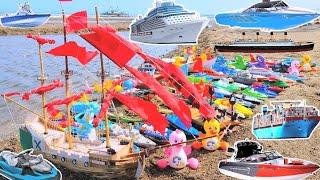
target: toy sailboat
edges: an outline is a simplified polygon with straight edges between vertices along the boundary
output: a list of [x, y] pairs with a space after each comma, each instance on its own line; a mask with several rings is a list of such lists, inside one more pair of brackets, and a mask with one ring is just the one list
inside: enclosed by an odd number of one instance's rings
[[[37, 116], [33, 119], [26, 120], [24, 126], [20, 128], [20, 143], [23, 149], [28, 149], [33, 148], [35, 154], [42, 154], [47, 160], [76, 172], [82, 172], [100, 178], [117, 178], [121, 177], [132, 178], [138, 178], [143, 171], [145, 162], [145, 155], [134, 154], [133, 139], [125, 139], [109, 136], [108, 116], [106, 112], [101, 118], [100, 111], [98, 121], [94, 117], [97, 110], [94, 106], [90, 108], [94, 111], [86, 113], [85, 117], [72, 117], [75, 115], [77, 107], [71, 108], [73, 103], [78, 101], [82, 98], [86, 98], [94, 90], [90, 89], [78, 94], [72, 94], [69, 84], [69, 80], [72, 74], [69, 68], [68, 57], [73, 55], [69, 54], [65, 54], [65, 61], [66, 69], [64, 73], [65, 77], [65, 84], [55, 79], [51, 84], [47, 84], [45, 75], [41, 49], [42, 45], [55, 43], [54, 40], [45, 39], [39, 36], [28, 35], [27, 37], [35, 40], [39, 43], [40, 63], [40, 67], [41, 73], [39, 79], [41, 86], [24, 94], [18, 93], [9, 93], [1, 95], [6, 101], [12, 102]], [[64, 27], [64, 39], [65, 44], [50, 51], [51, 54], [59, 55], [58, 50], [69, 45], [73, 46], [75, 52], [80, 56], [75, 56], [80, 62], [85, 63], [93, 59], [99, 52], [90, 52], [79, 46], [74, 42], [66, 42], [66, 27]], [[22, 94], [22, 99], [27, 100], [32, 94], [42, 95], [42, 115], [14, 100], [13, 96]], [[66, 89], [66, 98], [58, 99], [46, 103], [46, 94], [64, 86]], [[102, 99], [101, 109], [108, 110], [104, 105], [103, 101], [107, 101], [106, 92], [102, 92]], [[102, 86], [106, 83], [102, 57], [101, 55], [102, 73]], [[67, 106], [66, 115], [62, 115], [63, 112], [57, 109], [61, 105]], [[65, 22], [65, 16], [63, 12], [63, 19]], [[87, 101], [88, 107], [90, 101]]]

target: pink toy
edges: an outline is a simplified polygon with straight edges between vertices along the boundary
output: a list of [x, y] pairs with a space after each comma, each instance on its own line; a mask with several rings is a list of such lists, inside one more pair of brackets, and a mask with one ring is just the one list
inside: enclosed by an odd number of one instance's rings
[[[187, 156], [191, 154], [192, 149], [191, 146], [186, 146], [186, 144], [179, 144], [165, 149], [164, 154], [165, 152], [166, 159], [162, 159], [157, 161], [157, 165], [159, 169], [164, 169], [168, 166], [169, 166], [175, 169], [181, 169], [187, 166], [188, 166], [192, 169], [197, 169], [199, 164], [198, 160], [194, 158], [187, 159]], [[169, 138], [169, 141], [172, 145], [184, 142], [186, 141], [186, 136], [183, 132], [179, 130], [174, 130], [176, 131], [172, 132]]]
[[290, 75], [299, 76], [300, 76], [300, 70], [299, 72], [300, 67], [300, 63], [297, 61], [292, 61], [291, 64], [290, 68], [289, 66], [288, 72]]

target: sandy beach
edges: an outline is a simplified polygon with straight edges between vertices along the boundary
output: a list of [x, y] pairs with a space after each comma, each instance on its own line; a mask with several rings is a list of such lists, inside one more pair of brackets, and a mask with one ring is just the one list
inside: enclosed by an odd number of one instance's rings
[[[155, 160], [162, 157], [162, 153], [160, 150], [147, 159], [147, 163], [145, 170], [141, 179], [145, 180], [150, 179], [191, 179], [230, 179], [219, 172], [217, 167], [220, 160], [229, 158], [224, 152], [217, 151], [211, 152], [203, 150], [199, 151], [193, 151], [192, 156], [197, 158], [201, 164], [198, 170], [190, 170], [188, 167], [178, 171], [169, 168], [163, 171], [158, 170], [154, 164]], [[320, 164], [320, 128], [317, 128], [310, 139], [306, 140], [280, 141], [260, 141], [265, 150], [275, 150], [286, 157], [291, 157], [304, 159]], [[316, 74], [305, 73], [307, 79], [302, 83], [294, 84], [281, 93], [275, 100], [306, 100], [308, 105], [313, 105], [320, 110], [320, 96], [316, 94], [320, 89], [320, 83], [319, 85], [320, 75], [318, 71]], [[242, 30], [232, 29], [225, 27], [220, 27], [214, 26], [213, 28], [207, 29], [201, 35], [199, 41], [199, 47], [203, 49], [209, 47], [213, 47], [214, 42], [230, 41], [241, 38]], [[288, 38], [298, 41], [312, 41], [316, 44], [314, 50], [307, 53], [312, 56], [314, 62], [320, 64], [320, 29], [317, 23], [310, 26], [305, 26], [295, 30], [289, 31]], [[255, 139], [251, 132], [252, 118], [243, 121], [243, 125], [234, 129], [232, 134], [228, 135], [225, 139], [230, 145], [239, 140], [243, 140], [246, 138]], [[50, 23], [42, 27], [29, 32], [36, 33], [46, 34], [57, 33], [61, 33], [61, 27]], [[0, 149], [9, 148], [17, 152], [21, 150], [18, 140], [18, 136], [0, 142]], [[61, 168], [65, 180], [74, 179], [91, 179], [91, 177]], [[283, 54], [263, 54], [268, 59], [283, 59], [289, 56], [298, 59], [300, 59], [304, 53], [287, 53]], [[7, 30], [0, 28], [0, 35], [26, 34], [30, 31], [18, 30]], [[128, 22], [115, 25], [119, 30], [125, 30], [129, 26]], [[247, 31], [247, 38], [256, 38], [255, 31]], [[320, 179], [320, 172], [318, 171], [315, 175], [308, 178], [314, 180]], [[261, 38], [269, 38], [269, 33], [261, 33]], [[274, 36], [274, 38], [284, 38], [283, 32]], [[165, 56], [175, 56], [180, 51], [175, 51]], [[232, 59], [235, 54], [224, 54], [228, 59]], [[259, 111], [261, 107], [256, 107], [255, 112]], [[268, 103], [271, 100], [269, 99], [264, 103]], [[183, 48], [182, 45], [179, 49]]]

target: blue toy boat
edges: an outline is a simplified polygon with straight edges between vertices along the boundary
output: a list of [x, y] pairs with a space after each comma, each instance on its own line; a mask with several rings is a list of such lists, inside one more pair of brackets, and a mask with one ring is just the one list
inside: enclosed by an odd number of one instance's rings
[[100, 110], [100, 105], [96, 102], [77, 102], [73, 104], [72, 104], [71, 108], [71, 112], [76, 114], [90, 112], [95, 114], [95, 115], [99, 114]]
[[50, 162], [42, 157], [42, 155], [32, 155], [34, 149], [29, 149], [24, 151], [23, 151], [18, 154], [13, 152], [7, 151], [2, 151], [0, 154], [0, 174], [5, 177], [9, 179], [20, 180], [60, 180], [62, 177], [61, 172]]
[[267, 86], [257, 86], [259, 87], [254, 87], [254, 90], [258, 92], [262, 93], [266, 95], [270, 98], [274, 98], [279, 95], [277, 93], [270, 90], [269, 90]]
[[200, 133], [196, 128], [192, 127], [191, 127], [188, 129], [176, 115], [169, 115], [166, 117], [170, 123], [170, 125], [171, 125], [175, 128], [179, 129], [185, 132], [185, 134], [190, 136], [194, 136], [198, 137]]
[[3, 17], [0, 18], [0, 21], [2, 25], [6, 27], [21, 28], [31, 28], [40, 26], [44, 24], [49, 20], [50, 16], [50, 14], [39, 14], [33, 13], [29, 4], [28, 3], [24, 3], [26, 4], [20, 5], [18, 12], [13, 15], [7, 15]]
[[314, 107], [305, 105], [304, 101], [295, 101], [290, 102], [282, 101], [277, 102], [271, 102], [273, 105], [273, 109], [269, 110], [267, 106], [262, 106], [262, 113], [257, 114], [253, 119], [253, 134], [259, 139], [281, 139], [304, 138], [309, 138], [313, 131], [314, 131], [320, 120], [319, 111]]
[[239, 12], [221, 13], [216, 15], [215, 18], [217, 24], [225, 26], [236, 27], [251, 29], [264, 29], [276, 31], [281, 31], [295, 28], [312, 22], [317, 19], [320, 15], [319, 13], [303, 8], [291, 7], [283, 1], [277, 1], [263, 0], [263, 2], [256, 4], [245, 10]]

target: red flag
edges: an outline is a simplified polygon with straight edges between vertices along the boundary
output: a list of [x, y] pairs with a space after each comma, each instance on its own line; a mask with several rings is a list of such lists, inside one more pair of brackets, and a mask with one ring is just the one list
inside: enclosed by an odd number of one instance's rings
[[212, 118], [214, 117], [216, 113], [215, 111], [202, 96], [194, 85], [191, 84], [181, 70], [175, 66], [175, 65], [164, 62], [157, 58], [152, 57], [142, 53], [139, 53], [140, 56], [148, 62], [154, 65], [158, 71], [162, 74], [163, 77], [179, 90], [182, 95], [190, 101], [193, 106], [198, 108], [200, 109], [200, 113], [206, 118]]
[[109, 26], [104, 27], [96, 26], [98, 27], [89, 28], [92, 32], [88, 34], [81, 34], [80, 36], [96, 48], [116, 64], [120, 67], [123, 68], [136, 54], [136, 52], [141, 52], [141, 49], [137, 46], [136, 45], [131, 43], [127, 40], [118, 35], [113, 27]]
[[191, 117], [191, 113], [189, 108], [185, 103], [184, 101], [178, 99], [167, 91], [168, 90], [164, 87], [157, 81], [151, 76], [147, 73], [141, 72], [131, 67], [127, 66], [126, 65], [126, 69], [134, 75], [135, 77], [143, 82], [163, 100], [164, 104], [170, 108], [182, 121], [188, 128], [191, 127], [191, 121], [192, 121]]
[[71, 15], [67, 18], [66, 19], [66, 31], [67, 33], [71, 33], [84, 29], [86, 29], [88, 25], [87, 20], [87, 11], [81, 11], [76, 13], [75, 13]]
[[55, 40], [42, 38], [42, 37], [38, 35], [36, 36], [34, 36], [30, 34], [26, 35], [27, 38], [33, 39], [37, 41], [40, 45], [49, 44], [55, 44]]
[[9, 93], [1, 94], [1, 96], [7, 97], [18, 96], [21, 94], [18, 92], [11, 92]]
[[150, 102], [142, 100], [141, 98], [119, 94], [114, 93], [113, 96], [123, 104], [131, 110], [133, 111], [144, 120], [147, 122], [145, 123], [152, 125], [154, 128], [156, 130], [163, 134], [165, 133], [165, 129], [167, 128], [169, 124], [166, 118], [158, 112], [157, 107], [156, 105]]
[[99, 124], [101, 120], [101, 119], [105, 118], [105, 116], [108, 110], [110, 105], [110, 101], [111, 101], [113, 97], [111, 96], [107, 96], [109, 97], [105, 98], [102, 106], [100, 110], [100, 112], [98, 116], [93, 120], [93, 123], [94, 127], [97, 127]]
[[198, 59], [194, 64], [193, 68], [193, 72], [203, 72], [203, 64], [202, 59]]
[[49, 54], [56, 56], [71, 56], [77, 59], [81, 64], [85, 65], [91, 61], [98, 53], [97, 51], [87, 51], [85, 47], [83, 47], [79, 46], [76, 42], [72, 41], [68, 42], [63, 45], [57, 47], [47, 52]]
[[53, 90], [57, 88], [63, 87], [65, 85], [59, 80], [52, 80], [54, 81], [50, 84], [42, 86], [38, 88], [34, 89], [29, 92], [24, 93], [22, 97], [23, 100], [29, 100], [29, 99], [32, 94], [36, 94], [41, 95], [45, 93]]

